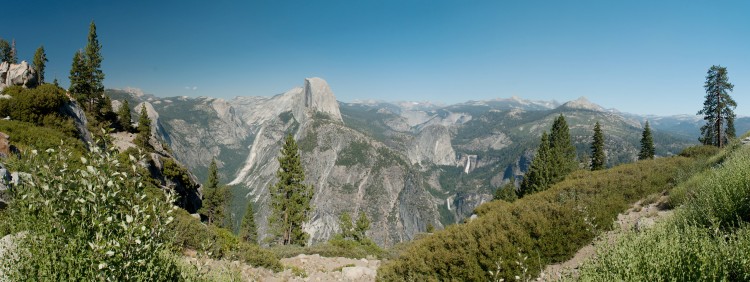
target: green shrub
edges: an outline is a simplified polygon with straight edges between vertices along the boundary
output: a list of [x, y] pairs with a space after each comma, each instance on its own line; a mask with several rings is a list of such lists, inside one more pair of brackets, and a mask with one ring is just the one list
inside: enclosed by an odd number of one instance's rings
[[28, 122], [0, 120], [0, 132], [4, 132], [10, 136], [10, 143], [23, 151], [34, 149], [42, 150], [51, 149], [56, 149], [63, 147], [76, 153], [77, 157], [86, 150], [84, 144], [75, 137], [61, 132], [60, 130], [38, 126]]
[[604, 246], [598, 253], [596, 260], [591, 263], [585, 263], [580, 270], [579, 281], [750, 281], [750, 260], [746, 257], [750, 252], [750, 228], [744, 226], [736, 232], [716, 232], [709, 229], [689, 225], [682, 227], [672, 224], [665, 224], [653, 228], [643, 233], [628, 233], [618, 240], [616, 244]]
[[8, 212], [14, 233], [22, 234], [16, 242], [18, 248], [8, 259], [1, 262], [8, 269], [11, 280], [77, 281], [116, 280], [148, 281], [157, 280], [178, 280], [182, 279], [173, 260], [164, 254], [170, 245], [163, 235], [173, 219], [172, 214], [176, 208], [171, 203], [174, 197], [170, 192], [162, 200], [147, 197], [136, 173], [133, 159], [128, 163], [120, 163], [112, 152], [103, 152], [94, 147], [92, 152], [80, 158], [83, 168], [72, 167], [67, 164], [74, 155], [68, 151], [55, 152], [52, 148], [41, 152], [33, 150], [22, 160], [30, 176], [22, 178], [21, 184], [13, 188], [13, 200]]
[[162, 174], [167, 178], [173, 181], [181, 184], [186, 187], [193, 187], [192, 183], [190, 179], [188, 170], [184, 167], [176, 162], [173, 158], [162, 158], [163, 166], [162, 170]]
[[687, 167], [694, 161], [684, 158], [676, 157], [644, 161], [595, 172], [577, 171], [545, 191], [530, 195], [511, 203], [500, 201], [489, 202], [477, 208], [478, 218], [465, 224], [451, 226], [413, 243], [399, 258], [386, 263], [378, 270], [378, 279], [386, 281], [416, 280], [421, 281], [456, 280], [483, 281], [497, 279], [513, 280], [517, 276], [527, 278], [536, 274], [547, 264], [560, 262], [568, 259], [579, 249], [592, 241], [597, 234], [612, 227], [612, 223], [616, 216], [642, 197], [667, 189], [672, 185], [680, 169]]
[[178, 210], [175, 214], [175, 224], [171, 226], [170, 235], [171, 240], [176, 248], [174, 251], [181, 251], [184, 249], [189, 249], [197, 251], [201, 254], [217, 259], [226, 258], [240, 260], [255, 266], [264, 267], [272, 270], [279, 271], [283, 269], [276, 255], [269, 251], [261, 248], [259, 246], [241, 242], [229, 230], [213, 226], [208, 226], [200, 222], [200, 220], [193, 217], [183, 210]]
[[720, 150], [718, 147], [710, 145], [701, 145], [697, 146], [694, 146], [683, 149], [683, 150], [679, 155], [684, 157], [695, 158], [707, 158], [716, 155]]
[[10, 116], [12, 120], [17, 120], [41, 125], [46, 115], [57, 115], [61, 107], [66, 101], [65, 90], [51, 84], [45, 84], [33, 89], [28, 89], [17, 86], [12, 86], [3, 90], [3, 93], [10, 95], [11, 99], [0, 99], [0, 117]]
[[353, 240], [343, 239], [335, 237], [325, 243], [321, 243], [310, 246], [303, 247], [297, 246], [273, 246], [269, 250], [281, 258], [287, 258], [296, 256], [300, 254], [309, 254], [307, 255], [318, 254], [327, 257], [365, 258], [370, 257], [384, 257], [388, 254], [373, 242], [368, 239], [366, 243], [360, 243]]

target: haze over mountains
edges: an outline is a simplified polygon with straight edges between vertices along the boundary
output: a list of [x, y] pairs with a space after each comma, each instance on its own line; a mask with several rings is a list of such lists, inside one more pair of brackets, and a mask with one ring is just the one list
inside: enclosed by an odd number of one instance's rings
[[[437, 228], [466, 219], [479, 204], [491, 200], [493, 191], [505, 183], [519, 180], [528, 167], [542, 132], [549, 129], [554, 118], [561, 114], [567, 118], [580, 160], [586, 160], [594, 123], [599, 121], [604, 131], [609, 166], [636, 160], [643, 121], [651, 121], [658, 156], [674, 155], [685, 147], [696, 143], [702, 120], [692, 116], [648, 117], [622, 113], [613, 109], [606, 109], [583, 98], [561, 104], [555, 101], [530, 101], [517, 97], [443, 105], [426, 102], [385, 102], [374, 100], [345, 103], [337, 101], [331, 88], [322, 78], [307, 78], [301, 86], [271, 97], [238, 97], [228, 100], [205, 97], [158, 97], [131, 90], [107, 90], [113, 100], [128, 99], [135, 110], [146, 104], [158, 137], [171, 147], [176, 157], [203, 179], [211, 159], [216, 157], [223, 181], [233, 185], [233, 219], [238, 222], [248, 201], [255, 203], [260, 234], [266, 234], [268, 213], [268, 188], [275, 180], [278, 153], [286, 133], [293, 134], [299, 145], [308, 183], [315, 185], [313, 218], [305, 228], [315, 242], [326, 240], [338, 231], [338, 216], [343, 212], [354, 213], [365, 212], [373, 222], [368, 235], [381, 245], [390, 245], [411, 239], [431, 225]], [[738, 133], [750, 129], [749, 119], [741, 118], [736, 123]]]

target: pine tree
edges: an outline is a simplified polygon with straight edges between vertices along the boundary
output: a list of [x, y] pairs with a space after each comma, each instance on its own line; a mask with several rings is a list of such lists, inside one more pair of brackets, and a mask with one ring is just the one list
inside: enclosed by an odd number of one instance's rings
[[1, 38], [0, 39], [0, 62], [9, 62], [10, 64], [11, 52], [11, 47], [9, 42]]
[[17, 64], [18, 62], [16, 46], [16, 42], [14, 38], [12, 41], [8, 58], [8, 62], [12, 64]]
[[369, 230], [370, 225], [370, 221], [366, 215], [366, 213], [362, 211], [360, 213], [355, 226], [354, 233], [354, 239], [359, 242], [363, 242], [367, 239], [366, 235], [366, 231]]
[[578, 164], [576, 158], [576, 150], [572, 143], [567, 123], [563, 115], [561, 113], [560, 116], [555, 119], [549, 138], [550, 142], [551, 159], [549, 185], [560, 181], [571, 172], [578, 168]]
[[641, 146], [640, 152], [638, 156], [638, 160], [653, 159], [655, 155], [655, 149], [651, 132], [649, 122], [647, 121], [644, 127], [641, 140], [640, 142]]
[[147, 150], [152, 148], [150, 143], [151, 131], [151, 121], [148, 116], [145, 103], [141, 108], [139, 119], [138, 128], [138, 133], [134, 141], [136, 145]]
[[37, 71], [38, 77], [38, 84], [40, 85], [44, 83], [45, 75], [45, 70], [46, 62], [48, 62], [44, 48], [43, 44], [36, 50], [32, 64], [33, 68]]
[[131, 114], [128, 100], [126, 98], [122, 103], [117, 113], [118, 117], [119, 127], [124, 131], [130, 131], [131, 129]]
[[69, 90], [78, 99], [85, 102], [85, 107], [87, 111], [94, 114], [97, 118], [102, 114], [109, 114], [106, 110], [102, 111], [102, 107], [107, 105], [104, 100], [104, 85], [103, 87], [104, 74], [101, 69], [102, 57], [100, 53], [102, 47], [98, 40], [95, 24], [93, 20], [90, 25], [87, 44], [84, 49], [75, 55], [73, 60], [70, 77], [71, 83]]
[[203, 191], [203, 198], [201, 207], [198, 212], [206, 217], [209, 225], [214, 224], [212, 225], [222, 226], [226, 216], [226, 203], [230, 196], [228, 188], [224, 186], [218, 186], [220, 187], [212, 188], [206, 187]]
[[74, 55], [72, 62], [69, 78], [70, 80], [70, 85], [68, 91], [81, 101], [84, 106], [88, 107], [90, 103], [84, 93], [89, 92], [88, 84], [86, 82], [85, 77], [86, 70], [85, 61], [85, 57], [82, 51], [78, 50]]
[[278, 182], [270, 187], [272, 213], [268, 220], [275, 240], [282, 245], [289, 245], [294, 244], [304, 246], [310, 236], [302, 230], [302, 225], [308, 220], [311, 209], [310, 203], [313, 196], [313, 186], [303, 184], [305, 178], [305, 174], [302, 167], [297, 145], [291, 134], [286, 137], [281, 153], [283, 155], [278, 158], [279, 164], [279, 169], [276, 174]]
[[243, 241], [252, 243], [257, 244], [258, 237], [256, 224], [255, 223], [253, 203], [252, 201], [249, 201], [247, 206], [246, 211], [241, 224], [239, 236]]
[[225, 207], [229, 197], [228, 189], [225, 187], [219, 187], [218, 167], [214, 158], [209, 166], [208, 175], [208, 179], [203, 191], [203, 200], [201, 208], [198, 212], [208, 217], [208, 224], [215, 224], [219, 223], [219, 225], [224, 222], [226, 210]]
[[87, 77], [91, 92], [90, 95], [93, 99], [99, 99], [104, 93], [104, 85], [103, 87], [104, 74], [101, 69], [102, 57], [100, 53], [102, 47], [98, 40], [98, 37], [96, 31], [96, 25], [92, 19], [88, 36], [88, 41], [85, 49]]
[[218, 174], [218, 170], [217, 165], [215, 159], [212, 159], [212, 161], [209, 166], [207, 183], [206, 187], [213, 189], [217, 188], [219, 183]]
[[604, 150], [604, 137], [601, 128], [600, 123], [596, 122], [594, 129], [593, 141], [591, 147], [592, 152], [591, 167], [591, 171], [604, 169], [606, 165], [606, 156]]
[[722, 148], [726, 143], [726, 139], [733, 137], [729, 134], [735, 134], [734, 123], [735, 114], [733, 110], [737, 105], [728, 92], [733, 91], [733, 86], [728, 80], [726, 67], [723, 67], [714, 65], [709, 69], [704, 86], [706, 93], [703, 109], [698, 112], [699, 115], [703, 115], [706, 123], [701, 129], [701, 143], [708, 145], [712, 145]]
[[547, 189], [548, 185], [550, 185], [551, 174], [550, 167], [552, 159], [549, 136], [545, 131], [542, 135], [540, 144], [535, 156], [529, 169], [526, 173], [518, 193], [520, 197]]

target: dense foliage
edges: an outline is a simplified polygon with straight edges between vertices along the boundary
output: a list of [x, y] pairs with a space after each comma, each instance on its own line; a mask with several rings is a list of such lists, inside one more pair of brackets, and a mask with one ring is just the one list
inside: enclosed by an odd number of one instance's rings
[[706, 92], [704, 104], [703, 108], [697, 114], [702, 115], [706, 123], [701, 129], [701, 135], [700, 142], [706, 145], [713, 145], [721, 148], [727, 143], [728, 139], [735, 137], [734, 120], [735, 118], [734, 109], [737, 105], [728, 92], [733, 91], [734, 86], [728, 80], [726, 67], [723, 67], [714, 65], [709, 69], [704, 86]]
[[13, 40], [13, 44], [11, 45], [8, 41], [1, 38], [0, 39], [0, 61], [5, 62], [13, 63], [13, 64], [17, 63], [16, 51], [15, 48], [15, 40]]
[[95, 146], [92, 152], [81, 158], [78, 166], [70, 160], [75, 156], [69, 151], [56, 152], [53, 148], [41, 152], [34, 150], [15, 165], [28, 173], [17, 186], [12, 187], [13, 201], [9, 208], [9, 215], [13, 232], [18, 232], [15, 252], [2, 262], [13, 280], [24, 281], [28, 280], [61, 281], [86, 280], [91, 281], [107, 279], [141, 281], [181, 279], [174, 262], [165, 254], [170, 244], [165, 238], [167, 227], [174, 219], [173, 195], [167, 192], [159, 197], [148, 197], [136, 171], [136, 158], [131, 156], [128, 163], [120, 163], [115, 153], [99, 151]]
[[549, 139], [547, 134], [545, 131], [542, 135], [540, 144], [533, 161], [529, 169], [524, 176], [524, 178], [519, 191], [520, 196], [522, 197], [526, 195], [545, 190], [550, 185], [551, 179], [551, 164], [552, 152], [550, 148]]
[[279, 168], [276, 174], [278, 182], [269, 188], [271, 196], [271, 214], [269, 217], [269, 224], [272, 234], [271, 240], [277, 244], [286, 245], [294, 244], [303, 246], [307, 243], [309, 236], [302, 228], [302, 224], [307, 221], [311, 210], [310, 202], [313, 196], [313, 186], [304, 184], [305, 177], [296, 143], [291, 134], [287, 134], [281, 153], [282, 155], [278, 158], [279, 164]]
[[578, 167], [576, 151], [571, 139], [567, 123], [562, 113], [554, 120], [549, 137], [545, 131], [542, 135], [539, 148], [530, 168], [526, 174], [519, 190], [520, 197], [540, 191], [546, 190], [549, 186], [560, 181], [573, 171]]
[[590, 243], [596, 234], [611, 227], [614, 219], [632, 203], [647, 195], [669, 189], [682, 168], [690, 167], [692, 161], [686, 158], [674, 157], [624, 165], [601, 171], [577, 171], [561, 182], [542, 192], [527, 196], [512, 203], [494, 201], [483, 205], [476, 209], [478, 218], [465, 224], [450, 226], [414, 243], [397, 259], [387, 263], [379, 269], [378, 278], [387, 281], [424, 281], [457, 280], [482, 281], [504, 279], [509, 282], [517, 276], [527, 279], [534, 277], [545, 265], [567, 260], [581, 247]]

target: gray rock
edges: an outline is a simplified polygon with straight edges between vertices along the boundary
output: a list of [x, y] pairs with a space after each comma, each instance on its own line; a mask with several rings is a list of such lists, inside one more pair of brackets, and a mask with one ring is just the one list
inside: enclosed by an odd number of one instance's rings
[[637, 232], [641, 232], [646, 230], [654, 226], [656, 221], [652, 218], [644, 217], [640, 217], [635, 223], [633, 227], [633, 229]]
[[37, 72], [25, 61], [20, 62], [22, 63], [16, 64], [12, 64], [5, 62], [0, 63], [0, 90], [1, 90], [9, 86], [14, 86], [14, 85], [26, 87], [31, 87], [36, 86], [37, 82]]
[[346, 281], [362, 281], [364, 280], [369, 281], [375, 279], [376, 275], [377, 275], [376, 270], [367, 267], [359, 266], [353, 267], [345, 267], [342, 269], [342, 273]]
[[0, 191], [7, 190], [8, 186], [10, 183], [12, 178], [10, 173], [1, 162], [0, 165]]

